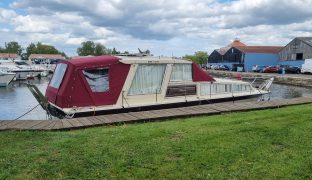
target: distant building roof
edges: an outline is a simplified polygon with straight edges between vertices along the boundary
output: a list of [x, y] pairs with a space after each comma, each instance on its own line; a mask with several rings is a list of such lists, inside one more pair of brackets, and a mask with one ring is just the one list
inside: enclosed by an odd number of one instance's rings
[[36, 59], [34, 58], [39, 59], [65, 59], [65, 57], [64, 57], [60, 54], [31, 54], [29, 57], [29, 59]]
[[216, 49], [216, 50], [219, 54], [223, 55], [230, 49], [232, 48], [230, 47], [222, 47], [224, 48]]
[[312, 37], [297, 37], [298, 39], [304, 42], [310, 46], [312, 46]]
[[18, 58], [19, 57], [18, 54], [10, 53], [0, 53], [0, 58]]
[[247, 45], [241, 42], [240, 41], [239, 39], [235, 39], [232, 43], [227, 46], [230, 47], [242, 47], [247, 46]]
[[94, 57], [91, 55], [87, 55], [89, 56], [73, 56], [69, 59], [76, 59], [83, 58]]
[[236, 48], [245, 53], [269, 53], [276, 54], [284, 47], [280, 46], [246, 46], [242, 47], [236, 47]]

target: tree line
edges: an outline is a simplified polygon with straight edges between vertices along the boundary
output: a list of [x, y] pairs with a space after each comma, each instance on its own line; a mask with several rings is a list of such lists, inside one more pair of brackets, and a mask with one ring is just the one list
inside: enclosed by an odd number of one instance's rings
[[0, 46], [0, 53], [10, 53], [17, 54], [22, 57], [20, 58], [23, 59], [28, 59], [31, 54], [60, 54], [64, 56], [65, 57], [67, 57], [65, 53], [56, 49], [54, 46], [50, 45], [43, 44], [40, 42], [36, 43], [31, 43], [25, 48], [27, 49], [23, 49], [19, 43], [15, 41], [10, 41], [12, 42], [5, 42], [5, 46], [3, 47]]
[[[3, 48], [0, 45], [0, 53], [14, 53], [20, 55], [22, 59], [28, 59], [31, 53], [32, 54], [60, 54], [67, 58], [66, 54], [64, 52], [60, 51], [53, 46], [51, 45], [47, 45], [40, 42], [35, 43], [31, 43], [24, 49], [20, 46], [18, 42], [14, 41], [10, 41], [12, 42], [6, 42]], [[80, 56], [89, 56], [112, 55], [117, 55], [121, 53], [115, 49], [117, 48], [115, 48], [111, 49], [106, 47], [102, 44], [100, 43], [96, 43], [92, 41], [86, 41], [81, 43], [81, 46], [77, 48], [77, 54]], [[203, 51], [199, 51], [192, 55], [185, 55], [184, 58], [188, 59], [200, 65], [206, 65], [208, 61], [208, 53]], [[126, 51], [122, 53], [124, 54], [128, 54], [130, 53]]]

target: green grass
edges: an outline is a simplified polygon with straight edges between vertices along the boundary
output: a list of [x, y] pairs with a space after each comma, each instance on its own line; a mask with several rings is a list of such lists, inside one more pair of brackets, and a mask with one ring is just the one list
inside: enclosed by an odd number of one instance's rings
[[129, 179], [191, 179], [239, 179], [263, 179], [282, 178], [293, 179], [312, 178], [312, 105], [306, 105], [278, 109], [240, 113], [236, 113], [204, 117], [198, 117], [160, 122], [104, 127], [99, 127], [73, 131], [57, 132], [24, 131], [18, 132], [0, 132], [0, 179], [68, 179], [72, 178], [87, 179], [104, 178]]

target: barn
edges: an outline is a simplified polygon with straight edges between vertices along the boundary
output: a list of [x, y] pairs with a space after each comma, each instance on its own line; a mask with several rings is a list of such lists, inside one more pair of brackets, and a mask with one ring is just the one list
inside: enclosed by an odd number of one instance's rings
[[278, 52], [283, 48], [279, 46], [249, 46], [243, 43], [236, 39], [230, 44], [226, 47], [221, 48], [213, 51], [209, 57], [208, 65], [226, 65], [234, 69], [238, 69], [235, 67], [242, 67], [244, 71], [251, 71], [253, 65], [277, 65], [279, 57]]
[[312, 57], [312, 37], [297, 37], [294, 39], [283, 48], [282, 49], [279, 53], [279, 60], [278, 64], [289, 65], [301, 67], [304, 62], [305, 59], [311, 59]]

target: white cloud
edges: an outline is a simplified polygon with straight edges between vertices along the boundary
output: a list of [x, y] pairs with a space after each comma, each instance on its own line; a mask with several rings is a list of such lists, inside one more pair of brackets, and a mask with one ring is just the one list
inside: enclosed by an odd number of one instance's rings
[[[13, 38], [23, 37], [23, 41], [35, 42], [40, 41], [53, 44], [57, 47], [67, 49], [69, 54], [74, 54], [77, 47], [82, 41], [89, 40], [103, 43], [107, 46], [123, 50], [135, 50], [139, 47], [143, 49], [151, 49], [154, 54], [162, 54], [171, 55], [173, 51], [177, 55], [189, 54], [198, 50], [206, 50], [211, 52], [215, 48], [226, 45], [232, 40], [237, 37], [248, 44], [255, 45], [283, 45], [296, 36], [312, 36], [312, 10], [312, 0], [240, 0], [220, 2], [216, 0], [161, 0], [157, 1], [141, 0], [128, 1], [124, 0], [44, 0], [15, 0], [8, 9], [0, 8], [0, 23], [2, 22], [9, 27], [0, 26], [1, 41], [9, 41]], [[7, 34], [9, 29], [11, 36], [2, 36], [3, 32]]]

